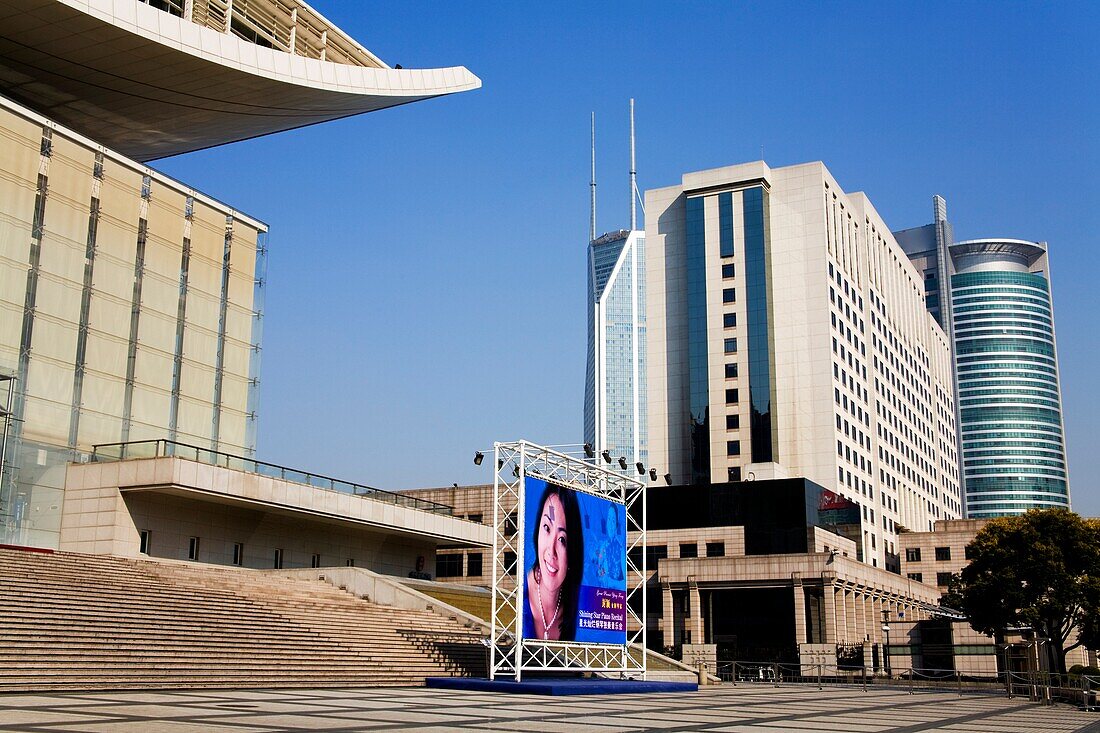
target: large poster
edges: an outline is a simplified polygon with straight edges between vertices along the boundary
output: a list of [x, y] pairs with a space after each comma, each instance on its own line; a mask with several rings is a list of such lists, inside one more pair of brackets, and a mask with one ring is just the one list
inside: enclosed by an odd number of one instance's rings
[[528, 476], [524, 495], [525, 539], [524, 557], [523, 634], [524, 639], [554, 640], [614, 644], [626, 644], [626, 508], [621, 504]]

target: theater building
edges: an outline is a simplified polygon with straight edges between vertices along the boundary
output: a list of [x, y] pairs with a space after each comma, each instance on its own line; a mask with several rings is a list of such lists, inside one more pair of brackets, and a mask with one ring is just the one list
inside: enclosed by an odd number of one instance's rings
[[[238, 542], [269, 568], [275, 559], [277, 531], [254, 530], [303, 513], [328, 522], [346, 509], [353, 520], [342, 532], [374, 523], [396, 533], [404, 526], [427, 530], [435, 510], [398, 518], [389, 508], [359, 512], [363, 499], [386, 494], [329, 479], [316, 486], [287, 487], [287, 468], [272, 476], [255, 462], [268, 226], [259, 219], [156, 171], [151, 160], [476, 88], [481, 82], [465, 68], [393, 69], [301, 0], [263, 0], [229, 3], [208, 0], [11, 0], [0, 7], [0, 436], [0, 544], [137, 552], [143, 531], [151, 532], [152, 555], [179, 558], [231, 558]], [[312, 556], [364, 562], [371, 553], [351, 536], [327, 544], [311, 540], [295, 550], [295, 563], [308, 565]], [[434, 540], [401, 550], [401, 569], [434, 550]], [[476, 539], [477, 531], [432, 526], [440, 537]], [[311, 474], [290, 471], [289, 483], [309, 483]], [[227, 505], [240, 509], [228, 534]], [[72, 469], [94, 458], [103, 466]], [[136, 462], [121, 458], [152, 461], [137, 474]]]

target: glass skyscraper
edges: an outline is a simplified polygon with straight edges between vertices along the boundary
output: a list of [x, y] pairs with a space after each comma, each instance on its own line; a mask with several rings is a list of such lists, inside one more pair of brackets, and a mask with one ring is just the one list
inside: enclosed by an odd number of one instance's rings
[[588, 266], [587, 319], [588, 345], [584, 411], [585, 439], [598, 453], [606, 449], [614, 457], [624, 456], [630, 463], [642, 462], [648, 466], [646, 408], [645, 232], [620, 230], [602, 236], [592, 241], [588, 249]]
[[980, 239], [953, 243], [943, 198], [934, 198], [936, 222], [931, 225], [895, 233], [912, 261], [924, 271], [927, 306], [952, 337], [955, 364], [960, 448], [967, 516], [976, 519], [1018, 514], [1034, 508], [1070, 507], [1070, 501], [1047, 248], [1046, 243], [1007, 239]]
[[1032, 508], [1070, 507], [1069, 492], [1052, 306], [1045, 243], [988, 239], [960, 242], [949, 248], [956, 272], [951, 277], [951, 295], [967, 515], [973, 519], [1020, 513]]

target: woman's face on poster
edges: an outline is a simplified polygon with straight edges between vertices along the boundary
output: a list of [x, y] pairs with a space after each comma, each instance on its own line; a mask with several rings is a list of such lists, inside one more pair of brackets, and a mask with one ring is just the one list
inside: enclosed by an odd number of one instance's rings
[[567, 556], [568, 544], [568, 529], [563, 505], [559, 496], [552, 493], [543, 504], [538, 537], [538, 557], [541, 569], [541, 585], [550, 592], [556, 592], [561, 586], [569, 569]]

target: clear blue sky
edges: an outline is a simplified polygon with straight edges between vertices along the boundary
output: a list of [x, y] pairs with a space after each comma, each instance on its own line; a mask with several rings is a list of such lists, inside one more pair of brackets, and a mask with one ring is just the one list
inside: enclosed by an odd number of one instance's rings
[[492, 471], [471, 465], [473, 449], [520, 437], [551, 443], [580, 442], [585, 348], [585, 248], [588, 226], [589, 112], [598, 114], [601, 231], [628, 224], [627, 99], [637, 99], [639, 185], [644, 189], [676, 184], [682, 172], [764, 158], [773, 166], [823, 159], [846, 191], [864, 190], [895, 230], [930, 222], [932, 194], [945, 195], [958, 239], [1001, 236], [1050, 242], [1074, 507], [1083, 514], [1100, 515], [1096, 318], [1100, 243], [1100, 92], [1100, 5], [1062, 3], [841, 4], [837, 3], [629, 3], [541, 4], [387, 3], [316, 0], [315, 7], [386, 61], [406, 68], [465, 65], [484, 81], [477, 91], [161, 161], [157, 167], [271, 224], [269, 282], [264, 340], [259, 457], [389, 489], [488, 481]]

